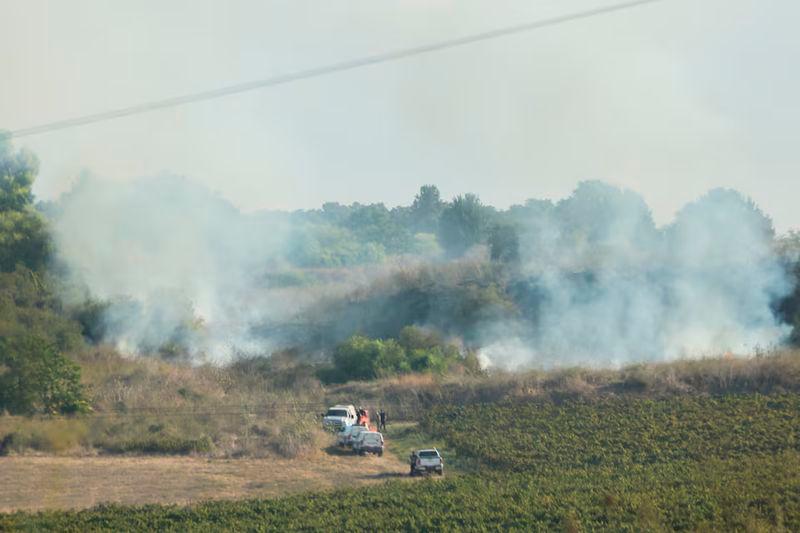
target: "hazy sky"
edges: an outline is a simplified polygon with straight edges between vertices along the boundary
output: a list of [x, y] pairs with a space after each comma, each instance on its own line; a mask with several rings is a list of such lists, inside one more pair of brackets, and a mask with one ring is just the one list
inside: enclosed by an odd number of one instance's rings
[[[463, 192], [477, 192], [484, 201], [503, 207], [527, 198], [563, 198], [581, 179], [602, 179], [643, 193], [659, 222], [668, 222], [677, 208], [714, 186], [733, 187], [749, 195], [773, 218], [779, 231], [800, 227], [799, 197], [800, 51], [800, 2], [793, 0], [667, 0], [657, 4], [442, 52], [168, 110], [19, 139], [15, 144], [33, 149], [43, 160], [36, 193], [47, 200], [66, 190], [84, 168], [105, 179], [121, 180], [166, 172], [193, 177], [244, 209], [317, 207], [324, 201], [409, 203], [421, 183], [437, 183], [446, 197]], [[381, 1], [213, 1], [0, 0], [0, 128], [14, 129], [256, 79], [613, 3], [606, 0], [465, 1], [429, 0]]]

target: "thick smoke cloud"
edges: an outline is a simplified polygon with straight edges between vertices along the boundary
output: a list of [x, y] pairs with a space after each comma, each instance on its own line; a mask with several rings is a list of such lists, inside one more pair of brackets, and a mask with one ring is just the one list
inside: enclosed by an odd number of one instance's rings
[[250, 337], [248, 325], [282, 305], [257, 292], [260, 277], [270, 268], [277, 268], [285, 236], [282, 223], [263, 224], [257, 216], [245, 216], [221, 198], [183, 178], [170, 177], [121, 183], [85, 178], [60, 200], [55, 226], [59, 254], [79, 283], [85, 283], [92, 297], [112, 302], [104, 317], [108, 339], [127, 352], [153, 350], [170, 343], [185, 343], [193, 355], [223, 356], [234, 349], [265, 349], [264, 339]]
[[790, 329], [775, 318], [772, 304], [791, 291], [791, 284], [773, 249], [773, 230], [770, 220], [753, 204], [734, 191], [717, 189], [683, 208], [670, 226], [657, 230], [643, 200], [638, 195], [596, 182], [581, 183], [572, 196], [558, 204], [531, 209], [536, 216], [526, 224], [521, 245], [529, 289], [538, 296], [534, 320], [488, 324], [485, 335], [487, 345], [481, 352], [486, 363], [508, 366], [583, 364], [619, 364], [636, 361], [710, 355], [728, 352], [746, 354], [781, 344]]
[[[731, 190], [715, 190], [683, 208], [668, 227], [657, 228], [645, 202], [638, 194], [597, 182], [583, 182], [570, 197], [556, 203], [536, 200], [499, 214], [519, 228], [520, 263], [510, 268], [512, 280], [505, 288], [516, 312], [491, 314], [472, 331], [461, 332], [487, 365], [510, 367], [623, 364], [628, 362], [725, 353], [748, 353], [782, 343], [790, 329], [773, 315], [773, 304], [793, 289], [775, 253], [771, 222], [753, 203]], [[189, 356], [223, 361], [240, 352], [265, 354], [297, 344], [324, 348], [318, 339], [310, 342], [314, 320], [327, 309], [343, 310], [325, 317], [337, 340], [364, 330], [364, 320], [374, 320], [377, 311], [368, 307], [348, 314], [343, 311], [358, 304], [376, 279], [384, 288], [398, 269], [448, 267], [426, 257], [340, 269], [312, 269], [315, 282], [273, 284], [275, 274], [303, 277], [308, 273], [291, 266], [300, 225], [295, 215], [274, 213], [243, 214], [219, 197], [183, 178], [163, 178], [117, 183], [86, 178], [60, 199], [54, 217], [59, 257], [90, 297], [110, 302], [103, 315], [105, 339], [129, 353], [169, 351], [172, 346], [186, 347]], [[447, 317], [402, 318], [423, 327], [447, 323]], [[435, 313], [444, 314], [449, 310], [437, 307]]]

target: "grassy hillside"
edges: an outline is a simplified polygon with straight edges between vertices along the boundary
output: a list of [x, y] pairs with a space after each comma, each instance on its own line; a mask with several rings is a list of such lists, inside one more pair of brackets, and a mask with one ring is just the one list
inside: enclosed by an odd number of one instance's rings
[[103, 507], [81, 512], [6, 515], [0, 519], [0, 525], [10, 529], [52, 528], [67, 531], [138, 529], [204, 530], [209, 528], [266, 530], [335, 529], [349, 528], [383, 530], [440, 528], [445, 529], [590, 530], [631, 531], [675, 529], [709, 531], [732, 530], [798, 530], [800, 524], [800, 398], [797, 394], [745, 395], [714, 397], [670, 397], [657, 400], [633, 397], [557, 402], [548, 400], [434, 408], [423, 420], [423, 427], [462, 457], [483, 465], [475, 474], [423, 480], [413, 484], [393, 482], [382, 486], [289, 497], [275, 500], [207, 503], [188, 507]]
[[521, 400], [593, 399], [611, 397], [654, 398], [753, 393], [767, 394], [800, 393], [800, 351], [790, 351], [746, 359], [720, 358], [635, 365], [616, 370], [597, 370], [578, 368], [515, 373], [493, 372], [478, 374], [411, 374], [371, 381], [352, 382], [340, 385], [322, 385], [315, 375], [314, 367], [288, 353], [236, 362], [223, 367], [170, 362], [150, 358], [126, 359], [112, 350], [99, 347], [77, 352], [76, 360], [82, 368], [87, 397], [94, 412], [76, 417], [22, 417], [0, 416], [0, 454], [55, 453], [202, 454], [215, 457], [268, 456], [297, 457], [317, 447], [319, 440], [319, 414], [327, 405], [342, 402], [387, 409], [391, 420], [416, 420], [420, 414], [442, 404], [466, 405]]

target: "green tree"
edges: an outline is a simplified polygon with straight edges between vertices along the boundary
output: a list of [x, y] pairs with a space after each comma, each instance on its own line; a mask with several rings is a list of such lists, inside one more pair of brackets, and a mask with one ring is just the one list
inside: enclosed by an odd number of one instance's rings
[[31, 414], [38, 413], [61, 414], [84, 412], [89, 410], [80, 381], [80, 368], [73, 362], [60, 354], [56, 348], [44, 338], [34, 335], [21, 335], [0, 339], [0, 410], [6, 410], [12, 414]]
[[406, 326], [400, 331], [398, 341], [404, 349], [409, 350], [429, 349], [442, 345], [442, 338], [438, 333], [432, 330], [425, 329], [415, 326]]
[[473, 194], [467, 194], [463, 196], [458, 196], [443, 210], [439, 223], [438, 233], [439, 241], [448, 254], [454, 257], [460, 256], [471, 247], [483, 241], [486, 232], [487, 218], [485, 210], [478, 197]]
[[39, 164], [37, 158], [30, 152], [26, 150], [21, 150], [15, 153], [11, 142], [0, 133], [0, 211], [14, 210], [19, 211], [26, 209], [33, 202], [32, 186], [38, 171]]
[[63, 310], [55, 291], [52, 287], [52, 278], [20, 266], [13, 272], [0, 272], [0, 338], [7, 338], [32, 335], [45, 339], [58, 350], [69, 351], [81, 346], [82, 340], [80, 325], [75, 321], [70, 319]]
[[359, 241], [380, 244], [391, 254], [408, 252], [412, 246], [412, 236], [407, 229], [398, 224], [387, 208], [382, 204], [354, 206], [344, 225], [353, 232]]
[[800, 346], [800, 232], [791, 230], [786, 234], [776, 240], [776, 246], [777, 252], [793, 288], [792, 292], [780, 300], [776, 307], [778, 316], [792, 328], [789, 339], [790, 343], [795, 346]]
[[444, 208], [444, 203], [441, 199], [440, 193], [438, 189], [435, 185], [423, 185], [414, 200], [410, 208], [410, 218], [416, 233], [433, 233], [438, 229], [439, 219]]
[[571, 196], [559, 202], [556, 207], [556, 215], [559, 221], [562, 236], [568, 240], [568, 244], [592, 246], [616, 245], [615, 249], [624, 244], [639, 249], [645, 249], [653, 245], [658, 240], [658, 231], [653, 220], [651, 212], [641, 195], [629, 190], [620, 188], [598, 181], [585, 181], [580, 183]]
[[516, 227], [508, 224], [495, 224], [491, 229], [489, 233], [488, 242], [490, 250], [490, 256], [493, 261], [504, 263], [514, 263], [518, 261], [520, 256], [519, 236]]
[[15, 153], [10, 143], [0, 136], [0, 271], [7, 272], [13, 271], [17, 265], [23, 265], [34, 270], [39, 270], [45, 265], [49, 258], [51, 246], [49, 234], [43, 218], [33, 208], [32, 186], [38, 170], [38, 161], [31, 153], [23, 150]]

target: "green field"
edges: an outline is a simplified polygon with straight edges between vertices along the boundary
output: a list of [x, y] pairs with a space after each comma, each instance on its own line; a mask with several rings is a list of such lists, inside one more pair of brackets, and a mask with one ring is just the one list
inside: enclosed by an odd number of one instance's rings
[[474, 462], [472, 473], [424, 480], [415, 483], [395, 482], [364, 488], [300, 495], [274, 500], [207, 503], [189, 507], [153, 506], [130, 508], [111, 506], [84, 511], [5, 515], [0, 520], [0, 529], [55, 529], [64, 531], [152, 529], [171, 530], [246, 529], [250, 530], [355, 529], [364, 530], [473, 529], [559, 530], [693, 530], [800, 531], [800, 395], [742, 395], [719, 397], [676, 397], [660, 399], [621, 397], [591, 400], [545, 401], [436, 407], [422, 419], [420, 427], [460, 459]]
[[517, 471], [589, 467], [621, 469], [637, 465], [668, 464], [680, 461], [704, 462], [712, 458], [734, 460], [800, 450], [800, 395], [730, 395], [721, 397], [679, 396], [661, 400], [626, 396], [617, 396], [588, 400], [505, 402], [497, 404], [477, 404], [459, 407], [441, 406], [433, 408], [422, 420], [422, 427], [432, 434], [441, 437], [462, 456], [477, 458], [486, 466]]

